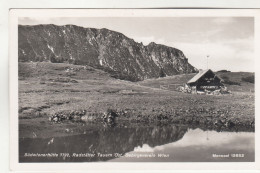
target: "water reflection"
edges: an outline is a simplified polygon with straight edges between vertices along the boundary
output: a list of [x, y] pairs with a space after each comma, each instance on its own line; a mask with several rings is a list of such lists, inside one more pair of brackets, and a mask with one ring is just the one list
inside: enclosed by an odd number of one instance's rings
[[[237, 133], [233, 132], [227, 132], [205, 131], [198, 129], [189, 129], [184, 126], [157, 126], [153, 127], [127, 127], [101, 128], [88, 131], [84, 134], [71, 136], [44, 138], [27, 138], [19, 140], [19, 162], [80, 162], [103, 161], [114, 161], [118, 162], [123, 161], [201, 161], [254, 161], [254, 133], [246, 132], [241, 132]], [[227, 154], [244, 154], [244, 158], [232, 158], [231, 156], [228, 158], [216, 158], [211, 156], [214, 154], [222, 155]], [[44, 154], [51, 153], [58, 154], [58, 157], [44, 157], [40, 156], [36, 157], [24, 156], [33, 153]], [[66, 157], [66, 155], [61, 155], [61, 153], [69, 153], [70, 157]]]
[[[189, 129], [185, 135], [181, 140], [167, 144], [155, 147], [151, 147], [144, 145], [142, 147], [138, 147], [134, 150], [126, 154], [135, 154], [154, 153], [156, 156], [164, 154], [169, 156], [167, 157], [145, 158], [135, 158], [135, 161], [150, 161], [163, 162], [167, 161], [176, 162], [253, 162], [255, 159], [255, 151], [254, 146], [255, 142], [254, 137], [254, 133], [250, 132], [227, 132], [205, 131], [198, 129], [193, 130]], [[133, 161], [133, 158], [129, 157], [122, 157], [120, 158], [114, 159], [111, 161]]]
[[[115, 158], [114, 152], [120, 154], [118, 155], [123, 155], [128, 152], [132, 151], [138, 146], [143, 146], [145, 143], [152, 147], [169, 143], [177, 141], [181, 139], [187, 131], [187, 127], [179, 126], [156, 126], [154, 127], [140, 127], [126, 128], [122, 127], [106, 128], [98, 129], [89, 131], [84, 134], [72, 136], [59, 137], [51, 138], [25, 138], [19, 140], [19, 162], [72, 162], [95, 161], [104, 161], [109, 160]], [[29, 156], [32, 153], [37, 153], [42, 154], [53, 153], [57, 154], [64, 153], [69, 153], [71, 157], [45, 157], [44, 155], [34, 156], [33, 157]], [[72, 157], [73, 153], [78, 154], [82, 154], [86, 153], [91, 154], [95, 154], [95, 157]]]

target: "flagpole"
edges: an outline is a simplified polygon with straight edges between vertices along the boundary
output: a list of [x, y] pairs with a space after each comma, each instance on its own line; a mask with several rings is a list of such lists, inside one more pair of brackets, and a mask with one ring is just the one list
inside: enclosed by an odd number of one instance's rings
[[208, 68], [208, 61], [209, 55], [207, 55], [207, 70]]

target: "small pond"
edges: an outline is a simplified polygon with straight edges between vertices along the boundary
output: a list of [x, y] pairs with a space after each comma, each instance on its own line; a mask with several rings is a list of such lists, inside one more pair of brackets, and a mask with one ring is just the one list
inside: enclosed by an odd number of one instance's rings
[[89, 162], [100, 161], [123, 162], [254, 162], [255, 148], [254, 132], [227, 132], [205, 131], [198, 128], [191, 128], [184, 126], [167, 125], [165, 126], [113, 127], [96, 128], [86, 131], [82, 134], [61, 136], [57, 137], [51, 136], [48, 138], [19, 138], [19, 162]]

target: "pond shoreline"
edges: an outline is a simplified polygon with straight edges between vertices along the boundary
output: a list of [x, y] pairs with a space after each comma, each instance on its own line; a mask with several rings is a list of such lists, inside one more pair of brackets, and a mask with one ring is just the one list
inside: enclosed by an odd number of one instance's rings
[[[182, 117], [181, 119], [182, 121], [176, 119], [168, 121], [164, 120], [150, 121], [139, 119], [138, 120], [134, 119], [128, 120], [124, 118], [116, 118], [115, 122], [112, 124], [105, 122], [102, 118], [92, 119], [92, 121], [87, 121], [79, 119], [75, 120], [64, 120], [57, 123], [51, 121], [46, 117], [37, 117], [39, 118], [21, 119], [19, 121], [19, 138], [30, 137], [37, 137], [62, 136], [85, 133], [86, 131], [90, 131], [94, 128], [115, 128], [113, 127], [122, 128], [127, 128], [131, 127], [134, 128], [138, 127], [171, 126], [184, 126], [193, 129], [199, 128], [204, 131], [209, 130], [213, 130], [218, 132], [222, 131], [237, 132], [254, 132], [255, 128], [249, 124], [250, 122], [245, 123], [238, 121], [239, 123], [233, 126], [227, 126], [223, 123], [219, 123], [213, 124], [215, 122], [211, 120], [203, 121], [198, 121], [199, 117]], [[196, 121], [190, 121], [194, 119]], [[214, 120], [217, 120], [215, 117]]]
[[248, 129], [252, 130], [255, 126], [255, 122], [254, 118], [244, 117], [243, 116], [237, 117], [232, 111], [226, 110], [217, 110], [213, 108], [209, 109], [201, 108], [196, 109], [174, 109], [166, 111], [162, 110], [159, 112], [153, 111], [156, 113], [150, 114], [140, 112], [136, 112], [135, 110], [117, 110], [109, 109], [105, 112], [101, 113], [88, 113], [84, 110], [80, 111], [64, 111], [58, 112], [51, 116], [48, 120], [58, 123], [63, 120], [82, 120], [88, 122], [104, 122], [111, 126], [113, 126], [116, 122], [128, 121], [132, 123], [139, 123], [143, 124], [147, 123], [154, 124], [181, 124], [185, 125], [211, 128], [218, 129]]

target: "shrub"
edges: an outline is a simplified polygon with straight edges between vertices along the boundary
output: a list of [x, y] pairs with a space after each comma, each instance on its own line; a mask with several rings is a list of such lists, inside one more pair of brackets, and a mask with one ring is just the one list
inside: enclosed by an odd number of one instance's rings
[[233, 85], [241, 85], [239, 84], [241, 83], [228, 80], [226, 80], [225, 79], [224, 84]]
[[216, 72], [224, 72], [222, 73], [232, 72], [228, 70], [220, 70]]
[[227, 80], [229, 80], [229, 77], [225, 76], [222, 76], [221, 78], [226, 81]]
[[255, 82], [254, 75], [250, 76], [241, 78], [241, 80], [245, 82], [254, 83]]
[[230, 80], [229, 77], [225, 76], [220, 77], [225, 81], [222, 83], [230, 85], [240, 85], [240, 83], [239, 82], [235, 82]]
[[162, 77], [160, 78], [165, 77], [166, 77], [166, 75], [162, 68], [161, 68], [159, 72], [159, 77]]

